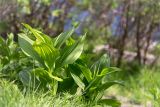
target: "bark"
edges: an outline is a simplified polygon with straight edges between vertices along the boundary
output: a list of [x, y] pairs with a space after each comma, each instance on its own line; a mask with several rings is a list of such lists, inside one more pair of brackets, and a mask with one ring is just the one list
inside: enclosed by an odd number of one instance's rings
[[145, 64], [146, 63], [147, 55], [151, 41], [152, 32], [153, 28], [152, 24], [151, 23], [149, 31], [147, 33], [148, 35], [146, 39], [146, 46], [144, 50], [144, 55], [143, 64]]
[[141, 64], [141, 52], [140, 39], [141, 38], [140, 35], [140, 23], [141, 19], [140, 15], [138, 15], [137, 20], [137, 26], [136, 39], [137, 55], [136, 58], [137, 59], [139, 64]]
[[124, 28], [124, 35], [123, 33], [122, 38], [120, 38], [119, 44], [116, 45], [119, 45], [118, 51], [119, 53], [117, 61], [117, 66], [120, 67], [122, 63], [122, 57], [123, 59], [125, 45], [126, 43], [125, 42], [127, 38], [128, 34], [128, 26], [129, 18], [129, 14], [130, 6], [128, 2], [125, 8], [126, 12], [126, 22]]
[[137, 54], [136, 58], [139, 64], [141, 64], [141, 58], [142, 60], [141, 53], [141, 47], [140, 42], [141, 38], [140, 33], [141, 21], [141, 17], [140, 8], [141, 4], [139, 2], [138, 7], [139, 12], [138, 10], [136, 21], [137, 19], [137, 23], [136, 30], [137, 28], [136, 35], [136, 44], [137, 50]]

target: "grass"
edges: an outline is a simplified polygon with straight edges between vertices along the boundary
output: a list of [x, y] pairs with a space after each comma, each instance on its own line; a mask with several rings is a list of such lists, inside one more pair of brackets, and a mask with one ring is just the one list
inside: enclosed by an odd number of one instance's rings
[[88, 107], [88, 103], [87, 105], [80, 97], [76, 97], [67, 93], [65, 93], [62, 95], [52, 96], [52, 94], [40, 92], [37, 92], [31, 91], [24, 94], [23, 92], [18, 89], [17, 85], [14, 84], [14, 82], [1, 81], [0, 84], [0, 107]]
[[[121, 101], [122, 105], [130, 104], [130, 105], [129, 107], [133, 107], [131, 105], [141, 105], [142, 106], [147, 107], [150, 105], [156, 107], [160, 106], [160, 78], [159, 80], [160, 75], [159, 68], [153, 68], [153, 69], [146, 67], [145, 67], [140, 70], [140, 73], [133, 76], [128, 76], [128, 80], [124, 80], [125, 86], [126, 87], [118, 86], [114, 86], [107, 90], [107, 96], [114, 97], [118, 98]], [[81, 97], [77, 97], [69, 94], [68, 93], [64, 93], [60, 95], [54, 96], [49, 92], [45, 93], [43, 92], [27, 91], [25, 94], [22, 90], [21, 92], [15, 83], [14, 85], [14, 82], [9, 82], [2, 80], [0, 82], [0, 107], [87, 107], [91, 107], [94, 102], [88, 103], [88, 104], [84, 101], [83, 101]], [[127, 101], [123, 100], [127, 99]]]
[[[158, 68], [151, 68], [145, 67], [141, 69], [139, 73], [133, 76], [132, 75], [128, 77], [129, 78], [124, 80], [125, 86], [125, 87], [114, 86], [109, 89], [107, 93], [107, 95], [118, 97], [121, 101], [123, 106], [123, 102], [125, 103], [130, 103], [132, 105], [142, 105], [146, 107], [149, 107], [147, 106], [151, 105], [155, 107], [159, 107], [160, 103], [160, 71], [159, 73], [160, 69]], [[126, 101], [124, 102], [125, 99], [127, 99], [127, 102]]]

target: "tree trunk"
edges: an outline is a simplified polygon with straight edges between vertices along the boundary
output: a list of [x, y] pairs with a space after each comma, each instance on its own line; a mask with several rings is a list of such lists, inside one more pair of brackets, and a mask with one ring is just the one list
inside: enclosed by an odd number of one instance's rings
[[147, 63], [146, 62], [148, 50], [151, 42], [151, 39], [153, 27], [151, 23], [150, 28], [148, 32], [147, 31], [148, 35], [146, 39], [146, 46], [144, 50], [144, 55], [143, 64]]
[[[138, 9], [140, 11], [137, 13], [138, 14], [137, 17], [136, 21], [137, 19], [137, 23], [136, 30], [137, 28], [136, 35], [136, 44], [137, 50], [137, 54], [136, 58], [139, 64], [141, 64], [141, 52], [140, 39], [141, 39], [140, 32], [141, 21], [141, 17], [140, 10]], [[141, 8], [140, 7], [140, 2], [138, 5], [139, 7], [137, 8]]]
[[[122, 39], [121, 37], [119, 42], [118, 46], [119, 44], [118, 49], [119, 54], [118, 57], [117, 62], [117, 66], [120, 67], [122, 62], [124, 52], [125, 44], [126, 39], [128, 35], [128, 28], [129, 14], [130, 6], [128, 2], [125, 8], [126, 14], [126, 22], [124, 28], [124, 33], [122, 37]], [[126, 0], [126, 2], [127, 2], [127, 1]]]

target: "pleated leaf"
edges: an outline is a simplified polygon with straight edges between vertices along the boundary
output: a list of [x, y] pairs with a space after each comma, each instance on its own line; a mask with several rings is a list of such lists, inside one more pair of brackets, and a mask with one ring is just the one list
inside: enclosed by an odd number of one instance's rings
[[33, 46], [36, 51], [44, 61], [46, 66], [50, 69], [52, 69], [53, 66], [54, 68], [54, 64], [59, 54], [59, 51], [53, 47], [52, 47], [49, 45], [45, 43], [41, 43], [39, 44], [34, 44]]
[[62, 53], [62, 57], [60, 59], [62, 65], [69, 64], [71, 64], [77, 60], [80, 56], [83, 50], [83, 47], [84, 43], [83, 43], [85, 36], [81, 37], [83, 38], [79, 38], [81, 39], [72, 45], [66, 48]]
[[72, 77], [77, 85], [82, 89], [84, 90], [85, 86], [85, 85], [82, 81], [74, 72], [70, 72]]
[[105, 75], [113, 73], [119, 71], [120, 71], [122, 70], [116, 67], [107, 67], [109, 68], [105, 68], [101, 71], [100, 75]]
[[66, 40], [70, 38], [70, 37], [73, 33], [75, 29], [74, 28], [69, 31], [62, 33], [55, 39], [54, 44], [55, 47], [60, 48], [66, 41]]
[[44, 34], [40, 31], [31, 27], [30, 25], [26, 24], [23, 23], [24, 26], [32, 33], [33, 33], [33, 34], [36, 38], [36, 42], [38, 43], [43, 42], [48, 44], [53, 45], [52, 39], [48, 36]]
[[80, 68], [83, 74], [89, 83], [92, 79], [92, 74], [89, 68], [86, 67], [81, 65], [78, 65]]
[[98, 85], [97, 91], [104, 91], [113, 85], [117, 84], [122, 85], [123, 85], [121, 82], [113, 81], [109, 82], [106, 82], [99, 86]]
[[31, 57], [36, 60], [43, 65], [44, 64], [43, 61], [38, 54], [34, 49], [32, 46], [33, 42], [33, 41], [26, 36], [24, 35], [26, 34], [19, 34], [18, 37], [18, 42], [22, 50], [26, 55]]

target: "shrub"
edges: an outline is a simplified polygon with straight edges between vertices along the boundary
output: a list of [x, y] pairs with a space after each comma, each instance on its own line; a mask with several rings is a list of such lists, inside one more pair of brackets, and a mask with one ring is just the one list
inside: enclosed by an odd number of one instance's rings
[[[69, 31], [62, 33], [58, 36], [54, 38], [51, 38], [37, 29], [33, 28], [27, 24], [23, 24], [27, 30], [23, 30], [22, 33], [18, 34], [18, 43], [21, 49], [20, 51], [17, 43], [11, 40], [17, 46], [14, 48], [10, 48], [9, 49], [10, 45], [1, 46], [6, 43], [1, 37], [1, 45], [0, 45], [3, 49], [7, 48], [6, 50], [13, 52], [11, 53], [17, 55], [16, 60], [19, 68], [14, 68], [14, 71], [16, 71], [14, 78], [18, 81], [17, 83], [23, 84], [24, 89], [28, 88], [32, 88], [37, 90], [41, 89], [46, 90], [51, 92], [51, 94], [56, 95], [57, 93], [66, 92], [66, 91], [78, 96], [82, 96], [87, 102], [94, 102], [94, 104], [102, 104], [114, 106], [120, 106], [120, 104], [117, 100], [111, 99], [102, 99], [103, 96], [106, 89], [115, 84], [121, 84], [120, 82], [114, 81], [108, 81], [104, 78], [114, 72], [121, 70], [117, 68], [108, 66], [110, 63], [109, 58], [106, 54], [101, 57], [98, 61], [93, 64], [88, 64], [88, 60], [90, 56], [87, 56], [83, 51], [85, 36], [80, 36], [78, 40], [74, 40], [71, 36], [74, 32], [75, 28], [74, 28]], [[5, 66], [8, 63], [4, 63], [3, 55], [1, 51], [0, 55], [3, 57], [0, 57], [1, 65]], [[7, 59], [10, 63], [10, 55], [7, 54], [9, 58]], [[18, 48], [18, 52], [16, 53], [12, 50], [17, 50]], [[4, 74], [3, 70], [1, 70], [1, 74]], [[6, 69], [7, 72], [13, 73]], [[10, 74], [9, 80], [11, 76]]]

